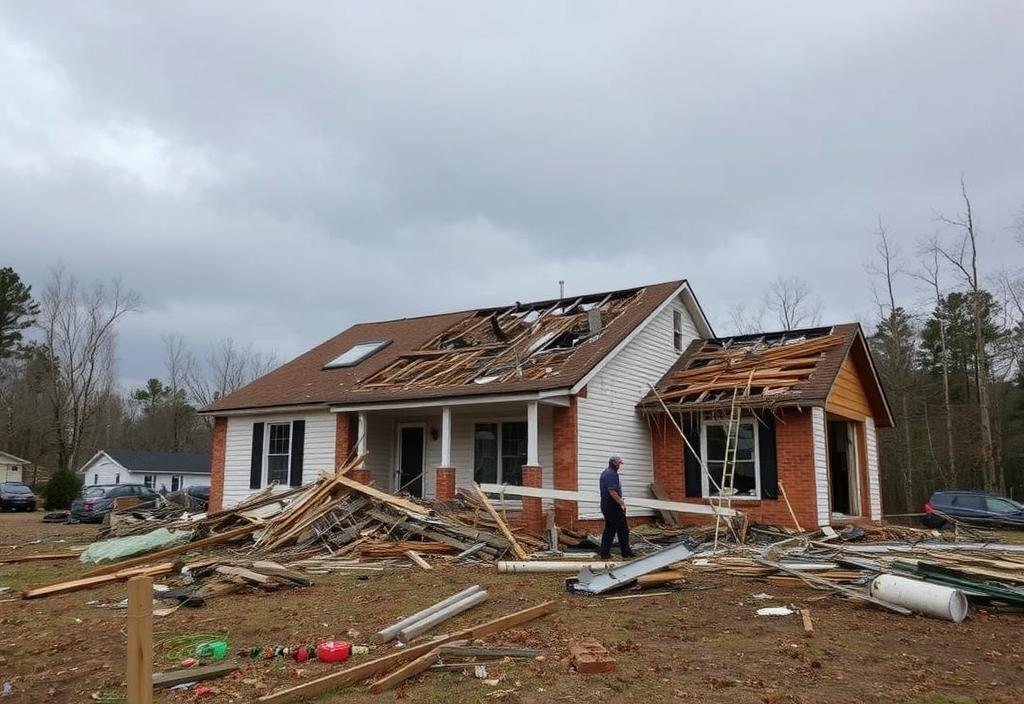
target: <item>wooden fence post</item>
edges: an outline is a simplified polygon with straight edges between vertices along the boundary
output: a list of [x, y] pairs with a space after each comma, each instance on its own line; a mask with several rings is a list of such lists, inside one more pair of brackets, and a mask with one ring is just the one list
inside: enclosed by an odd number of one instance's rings
[[153, 647], [152, 630], [152, 603], [153, 581], [152, 577], [138, 576], [128, 580], [127, 667], [127, 704], [153, 704], [152, 668]]

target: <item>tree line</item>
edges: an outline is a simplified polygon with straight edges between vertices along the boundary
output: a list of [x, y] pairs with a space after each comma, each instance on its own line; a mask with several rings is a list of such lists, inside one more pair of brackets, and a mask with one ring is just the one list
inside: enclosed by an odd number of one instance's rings
[[[207, 452], [210, 444], [210, 421], [196, 412], [221, 396], [232, 392], [276, 366], [276, 359], [226, 338], [199, 355], [188, 348], [180, 333], [164, 336], [162, 368], [139, 389], [123, 390], [117, 382], [116, 365], [118, 328], [123, 319], [142, 311], [142, 297], [116, 280], [84, 284], [62, 267], [54, 269], [38, 297], [11, 267], [0, 268], [0, 449], [35, 463], [25, 478], [32, 484], [41, 474], [60, 490], [46, 494], [49, 505], [66, 504], [80, 485], [76, 470], [99, 449], [114, 448]], [[51, 500], [50, 493], [58, 493], [62, 496]]]

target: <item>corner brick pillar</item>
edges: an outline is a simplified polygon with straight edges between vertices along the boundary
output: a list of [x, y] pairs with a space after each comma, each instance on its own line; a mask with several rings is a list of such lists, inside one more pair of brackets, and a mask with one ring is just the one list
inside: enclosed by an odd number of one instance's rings
[[650, 420], [650, 431], [652, 435], [653, 481], [666, 491], [671, 501], [685, 501], [685, 468], [683, 443], [678, 431], [669, 418], [661, 414], [657, 414]]
[[[522, 515], [527, 530], [534, 532], [540, 532], [544, 530], [545, 522], [542, 509], [542, 499], [533, 497], [522, 497]], [[539, 466], [523, 465], [522, 470], [523, 487], [542, 488], [542, 468]]]
[[371, 470], [364, 465], [363, 466], [350, 470], [347, 474], [348, 477], [363, 484], [371, 484]]
[[[552, 409], [553, 463], [553, 485], [556, 490], [578, 491], [578, 441], [577, 437], [578, 421], [577, 396], [570, 398], [570, 405], [566, 407], [557, 406]], [[577, 501], [554, 500], [555, 523], [559, 526], [571, 530], [575, 530], [579, 514]]]
[[227, 417], [215, 417], [213, 426], [211, 454], [211, 483], [208, 510], [212, 512], [223, 508], [224, 475], [225, 469]]
[[456, 471], [454, 467], [445, 467], [441, 466], [436, 468], [436, 478], [435, 499], [440, 502], [450, 502], [454, 500], [455, 494]]
[[336, 421], [335, 450], [334, 457], [335, 471], [341, 468], [347, 460], [351, 458], [353, 449], [355, 445], [353, 438], [354, 430], [351, 414], [346, 412], [335, 413]]

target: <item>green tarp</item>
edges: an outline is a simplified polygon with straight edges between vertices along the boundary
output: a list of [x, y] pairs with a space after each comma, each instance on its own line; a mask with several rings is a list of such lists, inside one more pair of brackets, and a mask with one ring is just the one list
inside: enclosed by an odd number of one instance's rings
[[115, 561], [146, 553], [169, 548], [189, 542], [192, 536], [192, 531], [171, 531], [165, 528], [160, 528], [149, 533], [142, 535], [122, 537], [93, 543], [79, 556], [82, 563], [99, 563]]

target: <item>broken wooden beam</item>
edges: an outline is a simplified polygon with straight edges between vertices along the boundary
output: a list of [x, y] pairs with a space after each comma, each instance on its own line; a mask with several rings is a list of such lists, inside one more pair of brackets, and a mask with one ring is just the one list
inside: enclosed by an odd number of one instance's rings
[[[442, 651], [442, 647], [436, 647], [395, 671], [375, 681], [370, 688], [373, 693], [377, 694], [391, 689], [410, 678], [427, 670], [436, 662]], [[451, 645], [457, 646], [465, 644], [467, 640], [451, 641]]]
[[414, 550], [407, 550], [404, 554], [415, 564], [423, 570], [428, 571], [432, 571], [432, 566], [421, 556]]
[[685, 581], [686, 572], [682, 570], [667, 570], [665, 571], [657, 572], [639, 576], [636, 581], [637, 585], [643, 588], [667, 583], [677, 581]]
[[[496, 484], [481, 484], [480, 487], [483, 492], [494, 494], [591, 503], [596, 502], [593, 495], [574, 491]], [[725, 517], [738, 516], [738, 510], [696, 503], [673, 502], [634, 497], [624, 497], [624, 501], [631, 507], [649, 508], [659, 510], [666, 510], [684, 513], [708, 514], [713, 515], [717, 513]]]
[[59, 582], [26, 590], [22, 594], [22, 599], [30, 599], [65, 593], [100, 585], [123, 581], [138, 576], [156, 576], [171, 573], [173, 569], [173, 563], [164, 563], [155, 566], [129, 569], [109, 574], [86, 577]]
[[235, 663], [222, 662], [205, 666], [154, 673], [152, 677], [153, 688], [169, 688], [183, 683], [203, 681], [224, 676], [239, 669], [239, 665]]
[[503, 536], [508, 540], [513, 553], [519, 560], [524, 560], [528, 559], [528, 554], [517, 541], [514, 535], [506, 524], [497, 513], [486, 496], [478, 483], [473, 482], [473, 486], [486, 511], [496, 523]]
[[79, 553], [51, 553], [47, 554], [26, 555], [6, 557], [0, 558], [0, 564], [9, 564], [34, 561], [49, 561], [75, 558], [79, 557]]

